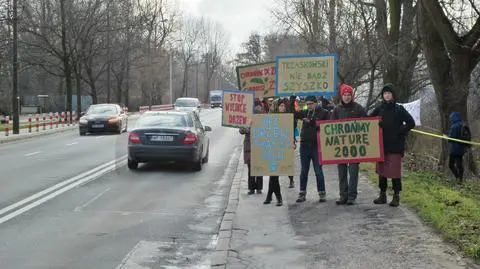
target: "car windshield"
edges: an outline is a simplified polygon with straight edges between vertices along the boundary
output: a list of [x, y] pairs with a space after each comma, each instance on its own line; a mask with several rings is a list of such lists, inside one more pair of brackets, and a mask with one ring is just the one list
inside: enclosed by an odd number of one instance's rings
[[114, 106], [91, 106], [88, 110], [87, 114], [95, 114], [110, 115], [114, 115], [118, 113], [117, 108]]
[[181, 99], [183, 100], [178, 100], [175, 102], [175, 106], [178, 107], [195, 107], [197, 106], [197, 102], [195, 100]]
[[221, 101], [221, 96], [212, 96], [211, 99], [213, 101]]
[[160, 115], [145, 115], [140, 118], [137, 123], [137, 127], [143, 128], [148, 127], [161, 127], [159, 128], [168, 127], [193, 127], [193, 122], [186, 115], [166, 114]]

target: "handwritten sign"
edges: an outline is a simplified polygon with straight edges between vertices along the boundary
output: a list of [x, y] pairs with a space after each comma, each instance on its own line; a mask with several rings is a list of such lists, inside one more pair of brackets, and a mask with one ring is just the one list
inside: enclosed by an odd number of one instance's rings
[[381, 118], [378, 117], [374, 118], [362, 118], [335, 120], [317, 121], [317, 126], [319, 126], [319, 131], [317, 136], [319, 155], [321, 164], [335, 164], [350, 163], [373, 162], [380, 162], [384, 160], [383, 151], [383, 138], [381, 129], [378, 124]]
[[294, 150], [292, 149], [293, 141], [293, 114], [281, 113], [283, 114], [261, 114], [253, 115], [253, 123], [250, 130], [251, 138], [251, 176], [286, 176], [293, 175], [294, 171]]
[[255, 98], [271, 97], [276, 95], [275, 88], [276, 70], [276, 66], [275, 62], [267, 62], [269, 63], [256, 64], [254, 65], [240, 66], [236, 68], [237, 75], [239, 87], [240, 90], [255, 91]]
[[233, 127], [248, 127], [249, 123], [248, 119], [250, 119], [253, 113], [254, 109], [254, 92], [239, 91], [229, 90], [224, 90], [223, 93], [222, 121], [222, 126]]
[[276, 83], [276, 96], [289, 96], [291, 95], [304, 96], [308, 95], [329, 97], [336, 95], [337, 83], [337, 59], [335, 54], [325, 54], [321, 55], [281, 56], [276, 58], [276, 66], [277, 70]]

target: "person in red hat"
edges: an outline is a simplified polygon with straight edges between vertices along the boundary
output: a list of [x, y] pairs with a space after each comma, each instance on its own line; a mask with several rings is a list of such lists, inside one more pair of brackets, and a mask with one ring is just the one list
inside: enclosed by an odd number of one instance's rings
[[[351, 163], [349, 164], [338, 164], [339, 190], [340, 197], [336, 202], [337, 205], [353, 205], [357, 197], [357, 191], [359, 168], [359, 163]], [[331, 114], [331, 120], [357, 118], [366, 117], [367, 115], [366, 110], [359, 104], [354, 101], [354, 90], [352, 86], [343, 83], [340, 87], [340, 91], [341, 99], [338, 105], [335, 106]], [[347, 178], [349, 174], [350, 178]]]

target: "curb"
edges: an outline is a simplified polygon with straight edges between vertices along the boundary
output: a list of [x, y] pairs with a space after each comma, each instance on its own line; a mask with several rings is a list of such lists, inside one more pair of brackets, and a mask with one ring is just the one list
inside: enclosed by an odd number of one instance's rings
[[211, 258], [211, 268], [226, 268], [229, 253], [231, 250], [230, 245], [232, 237], [233, 223], [237, 208], [238, 208], [241, 185], [241, 181], [244, 175], [243, 174], [245, 167], [243, 164], [243, 154], [240, 153], [243, 149], [243, 144], [237, 150], [237, 154], [240, 155], [234, 165], [235, 172], [233, 176], [233, 179], [226, 208], [220, 224], [215, 251]]
[[44, 131], [32, 133], [28, 133], [24, 135], [9, 135], [7, 139], [0, 139], [0, 144], [6, 144], [12, 142], [20, 141], [25, 140], [32, 138], [45, 136], [55, 134], [61, 133], [69, 131], [78, 129], [78, 125], [74, 125], [76, 126], [64, 127], [63, 128], [56, 130], [58, 129], [52, 129], [56, 131]]

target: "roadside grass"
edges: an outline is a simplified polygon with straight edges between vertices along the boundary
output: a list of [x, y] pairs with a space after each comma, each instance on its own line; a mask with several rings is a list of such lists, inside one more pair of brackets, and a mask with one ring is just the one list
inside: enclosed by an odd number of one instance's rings
[[[457, 186], [441, 176], [425, 172], [409, 172], [404, 174], [402, 181], [402, 185], [403, 189], [400, 201], [416, 211], [419, 216], [428, 224], [434, 227], [443, 237], [446, 241], [457, 245], [464, 255], [473, 259], [476, 263], [480, 263], [480, 182], [474, 182], [470, 181], [462, 186]], [[378, 177], [375, 171], [375, 165], [370, 163], [365, 163], [361, 165], [361, 170], [376, 187], [378, 184]]]

